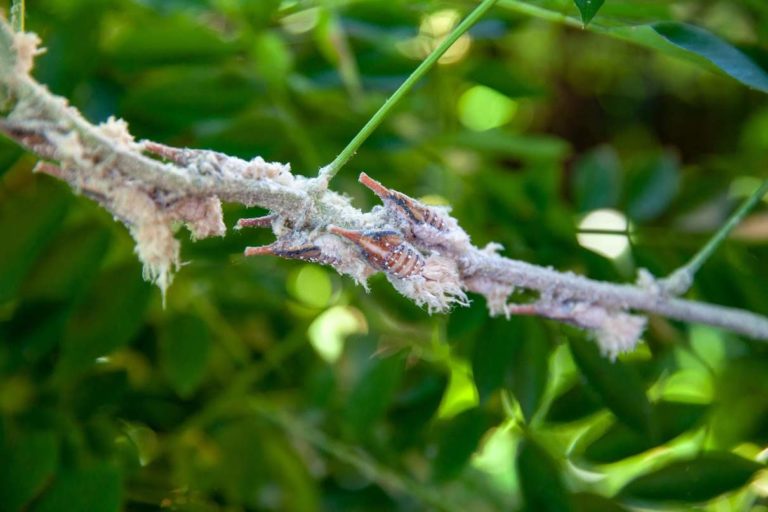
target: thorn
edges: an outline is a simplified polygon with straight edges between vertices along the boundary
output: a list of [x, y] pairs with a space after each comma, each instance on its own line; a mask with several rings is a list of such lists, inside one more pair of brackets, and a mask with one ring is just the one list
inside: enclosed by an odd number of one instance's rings
[[181, 161], [182, 153], [181, 149], [150, 141], [144, 141], [143, 144], [144, 150], [150, 153], [165, 159], [178, 163]]
[[531, 316], [540, 314], [540, 311], [536, 304], [506, 304], [505, 309], [506, 313], [510, 315], [527, 315]]
[[287, 259], [295, 259], [305, 261], [329, 264], [334, 258], [323, 255], [319, 247], [314, 245], [308, 244], [300, 246], [287, 246], [279, 241], [266, 246], [252, 247], [247, 247], [244, 252], [244, 256], [252, 256], [269, 255], [276, 256]]
[[252, 247], [246, 247], [244, 254], [247, 257], [253, 256], [268, 255], [276, 255], [275, 250], [274, 243], [266, 246]]
[[261, 217], [249, 218], [243, 218], [238, 220], [236, 224], [235, 229], [249, 228], [266, 228], [271, 227], [272, 222], [276, 216], [275, 214], [269, 214]]
[[379, 182], [369, 177], [366, 173], [362, 172], [359, 176], [359, 182], [372, 191], [378, 196], [383, 199], [391, 195], [391, 191], [385, 187]]
[[52, 176], [56, 178], [63, 179], [64, 173], [62, 168], [52, 163], [43, 161], [39, 161], [33, 169], [33, 173], [41, 173], [46, 174]]
[[329, 225], [327, 229], [332, 233], [346, 238], [358, 244], [363, 236], [361, 232], [346, 229], [333, 225]]

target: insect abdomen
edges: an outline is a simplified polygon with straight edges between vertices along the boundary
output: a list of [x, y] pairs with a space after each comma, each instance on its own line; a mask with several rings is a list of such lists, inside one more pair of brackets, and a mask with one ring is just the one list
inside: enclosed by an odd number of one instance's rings
[[402, 235], [395, 231], [352, 231], [330, 225], [329, 230], [333, 233], [344, 237], [355, 243], [361, 250], [367, 262], [373, 267], [399, 278], [405, 278], [419, 275], [423, 269], [425, 264], [424, 258], [418, 250], [403, 239]]

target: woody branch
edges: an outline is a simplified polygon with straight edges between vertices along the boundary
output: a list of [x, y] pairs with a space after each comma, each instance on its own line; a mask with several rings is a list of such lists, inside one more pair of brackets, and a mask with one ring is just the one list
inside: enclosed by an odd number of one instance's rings
[[[33, 33], [14, 33], [5, 21], [0, 19], [0, 92], [2, 103], [0, 131], [42, 159], [36, 170], [67, 182], [76, 191], [94, 199], [127, 226], [136, 242], [136, 253], [144, 265], [145, 277], [157, 283], [165, 293], [179, 264], [179, 245], [172, 228], [174, 223], [184, 222], [194, 239], [225, 235], [220, 201], [263, 207], [272, 211], [268, 217], [240, 220], [238, 227], [271, 227], [277, 240], [267, 247], [246, 249], [246, 255], [269, 254], [326, 264], [364, 284], [374, 272], [383, 272], [395, 288], [410, 299], [434, 312], [468, 304], [467, 291], [485, 296], [491, 315], [532, 314], [564, 321], [592, 331], [604, 352], [610, 355], [632, 348], [644, 331], [646, 320], [642, 313], [654, 313], [674, 319], [716, 326], [755, 338], [768, 339], [768, 318], [750, 312], [676, 298], [666, 287], [648, 276], [637, 286], [600, 282], [500, 256], [498, 244], [477, 249], [447, 209], [428, 207], [361, 174], [361, 182], [381, 198], [384, 206], [365, 213], [352, 206], [347, 198], [328, 189], [328, 175], [310, 178], [293, 175], [288, 164], [269, 163], [258, 157], [248, 161], [213, 151], [174, 148], [150, 141], [134, 141], [124, 121], [112, 119], [94, 126], [62, 98], [55, 96], [29, 76], [39, 40]], [[534, 303], [510, 304], [508, 299], [515, 290], [529, 290], [539, 294]]]

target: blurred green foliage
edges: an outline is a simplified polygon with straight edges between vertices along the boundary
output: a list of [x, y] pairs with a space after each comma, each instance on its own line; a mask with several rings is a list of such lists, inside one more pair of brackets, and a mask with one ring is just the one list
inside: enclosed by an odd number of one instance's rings
[[[768, 428], [768, 351], [763, 344], [712, 329], [652, 318], [642, 347], [611, 364], [579, 330], [537, 318], [489, 319], [481, 299], [448, 315], [429, 316], [396, 294], [380, 275], [372, 280], [370, 294], [323, 268], [267, 258], [244, 260], [241, 248], [269, 241], [268, 232], [232, 232], [225, 238], [184, 244], [184, 265], [162, 306], [159, 291], [143, 282], [128, 233], [98, 207], [49, 178], [30, 173], [35, 160], [4, 139], [0, 148], [0, 505], [2, 511], [480, 510], [768, 510], [764, 465]], [[616, 282], [631, 281], [640, 266], [663, 276], [687, 260], [768, 172], [768, 100], [763, 93], [768, 74], [768, 4], [760, 0], [605, 0], [598, 13], [570, 0], [502, 1], [404, 101], [333, 183], [366, 209], [377, 202], [355, 182], [359, 170], [411, 195], [448, 204], [478, 245], [500, 241], [509, 256]], [[34, 75], [96, 122], [117, 114], [143, 139], [291, 162], [296, 173], [311, 175], [328, 163], [426, 54], [475, 2], [443, 0], [337, 1], [327, 0], [43, 0], [28, 3], [27, 28], [39, 33], [47, 48]], [[768, 314], [768, 221], [764, 207], [758, 209], [697, 275], [692, 297]], [[578, 234], [583, 216], [608, 207], [631, 219], [630, 235], [603, 235], [630, 247], [611, 258], [595, 253]], [[560, 13], [591, 18], [588, 30], [546, 21]], [[239, 216], [257, 214], [230, 205], [225, 212], [230, 227]]]

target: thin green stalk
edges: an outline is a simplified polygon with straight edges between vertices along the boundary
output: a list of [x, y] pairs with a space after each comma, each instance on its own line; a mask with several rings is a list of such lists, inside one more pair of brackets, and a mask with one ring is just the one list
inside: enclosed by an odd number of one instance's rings
[[466, 17], [412, 73], [386, 101], [342, 151], [338, 155], [332, 163], [321, 169], [320, 176], [329, 182], [352, 157], [364, 142], [383, 121], [393, 108], [412, 88], [437, 62], [441, 56], [495, 4], [498, 0], [482, 0], [480, 4]]
[[662, 281], [663, 289], [673, 293], [683, 293], [689, 289], [697, 272], [732, 231], [743, 219], [748, 213], [768, 192], [768, 180], [764, 180], [751, 196], [738, 208], [717, 232], [692, 258], [689, 262], [675, 271]]
[[518, 0], [500, 0], [499, 5], [504, 8], [535, 18], [551, 22], [564, 24], [576, 28], [582, 28], [597, 32], [603, 32], [598, 26], [591, 24], [585, 27], [581, 21], [565, 14], [554, 11]]
[[23, 32], [25, 29], [25, 0], [13, 0], [11, 5], [10, 12], [11, 26], [15, 32]]

